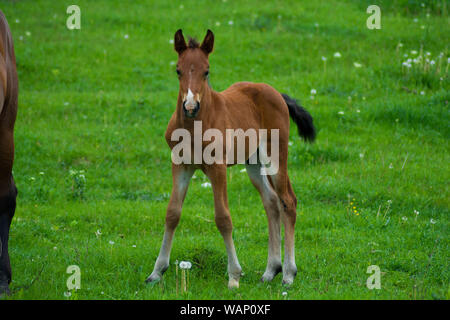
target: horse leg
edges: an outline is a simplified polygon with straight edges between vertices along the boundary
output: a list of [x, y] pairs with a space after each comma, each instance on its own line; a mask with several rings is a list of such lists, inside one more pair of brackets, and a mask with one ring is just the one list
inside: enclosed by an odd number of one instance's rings
[[[11, 176], [8, 182], [4, 183], [2, 189], [6, 191], [1, 192], [0, 199], [0, 295], [5, 293], [9, 295], [9, 284], [11, 281], [11, 269], [8, 248], [8, 244], [10, 225], [15, 212], [17, 191], [12, 176]], [[5, 183], [7, 187], [3, 187]]]
[[273, 189], [266, 175], [261, 175], [261, 164], [251, 164], [247, 163], [246, 167], [248, 175], [253, 184], [258, 191], [262, 200], [266, 213], [268, 221], [269, 237], [267, 267], [261, 279], [262, 282], [270, 281], [282, 270], [281, 255], [281, 241], [280, 220], [279, 201], [278, 196]]
[[203, 168], [204, 173], [207, 175], [211, 182], [214, 195], [215, 213], [215, 222], [224, 240], [228, 257], [228, 268], [229, 280], [228, 287], [231, 288], [239, 288], [239, 281], [242, 271], [242, 270], [237, 257], [234, 244], [232, 237], [232, 222], [228, 207], [226, 165], [213, 165]]
[[165, 220], [165, 230], [163, 239], [159, 254], [155, 264], [154, 269], [150, 276], [147, 278], [146, 282], [152, 282], [159, 281], [169, 266], [170, 253], [172, 246], [172, 242], [175, 230], [178, 224], [180, 218], [182, 207], [188, 187], [189, 182], [195, 170], [194, 168], [187, 166], [182, 166], [173, 164], [172, 167], [173, 185]]
[[285, 252], [283, 270], [283, 284], [291, 285], [297, 273], [297, 268], [295, 262], [295, 229], [296, 217], [297, 199], [293, 191], [287, 172], [287, 168], [283, 166], [276, 175], [270, 176], [275, 190], [281, 202], [281, 215], [285, 230]]

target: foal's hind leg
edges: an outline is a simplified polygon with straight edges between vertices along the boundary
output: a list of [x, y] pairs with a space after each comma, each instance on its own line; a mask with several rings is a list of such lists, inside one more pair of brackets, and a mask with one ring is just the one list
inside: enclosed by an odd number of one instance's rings
[[285, 230], [285, 252], [283, 270], [283, 283], [288, 285], [292, 284], [297, 272], [297, 268], [295, 262], [295, 232], [296, 214], [297, 200], [292, 188], [287, 172], [286, 168], [280, 168], [280, 170], [275, 176], [271, 176], [272, 182], [281, 202], [281, 215]]
[[182, 205], [185, 198], [189, 182], [195, 170], [193, 167], [177, 165], [173, 164], [172, 166], [173, 184], [171, 196], [167, 210], [164, 236], [159, 255], [156, 261], [152, 274], [147, 278], [146, 282], [155, 282], [160, 280], [163, 274], [169, 266], [170, 253], [171, 251], [173, 236], [181, 215]]
[[268, 221], [269, 236], [268, 251], [268, 260], [266, 269], [261, 279], [263, 282], [270, 281], [282, 270], [281, 255], [280, 217], [279, 204], [279, 200], [277, 195], [273, 189], [266, 175], [261, 175], [261, 164], [247, 164], [246, 165], [247, 172], [250, 179], [255, 187], [259, 192], [265, 209]]
[[209, 177], [213, 188], [215, 209], [215, 222], [224, 240], [228, 256], [228, 269], [229, 279], [228, 288], [239, 288], [239, 281], [242, 271], [242, 270], [237, 257], [234, 244], [232, 237], [232, 222], [228, 207], [227, 190], [227, 184], [226, 165], [211, 165], [203, 168], [204, 173]]

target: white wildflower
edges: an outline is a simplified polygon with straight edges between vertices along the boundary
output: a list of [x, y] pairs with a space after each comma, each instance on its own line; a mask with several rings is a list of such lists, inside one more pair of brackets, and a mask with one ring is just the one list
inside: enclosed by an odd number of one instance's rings
[[179, 267], [182, 269], [191, 269], [192, 265], [191, 262], [187, 261], [182, 261], [179, 263]]
[[357, 62], [354, 62], [354, 66], [357, 68], [363, 67], [361, 66], [363, 65]]
[[211, 183], [207, 182], [204, 183], [200, 185], [204, 188], [208, 188], [211, 187]]
[[335, 58], [341, 58], [341, 54], [339, 52], [335, 52], [334, 55]]
[[317, 93], [315, 89], [311, 89], [311, 91], [310, 91], [312, 95], [315, 95]]

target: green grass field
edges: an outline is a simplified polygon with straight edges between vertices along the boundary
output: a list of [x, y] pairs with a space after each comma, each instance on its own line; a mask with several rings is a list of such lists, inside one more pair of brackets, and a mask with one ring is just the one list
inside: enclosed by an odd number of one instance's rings
[[[20, 86], [19, 109], [15, 132], [16, 150], [14, 173], [19, 193], [16, 214], [11, 227], [10, 248], [13, 277], [11, 299], [449, 299], [449, 136], [449, 34], [448, 2], [444, 1], [279, 1], [164, 1], [75, 1], [81, 7], [81, 30], [66, 29], [66, 9], [73, 1], [22, 1], [0, 1], [0, 7], [7, 17], [14, 37]], [[303, 144], [292, 124], [289, 151], [289, 174], [300, 203], [296, 228], [296, 260], [299, 274], [285, 296], [280, 274], [269, 284], [258, 282], [266, 266], [268, 233], [267, 222], [260, 197], [239, 165], [228, 170], [229, 199], [238, 257], [245, 273], [238, 290], [227, 290], [226, 254], [223, 240], [214, 223], [212, 190], [201, 186], [207, 179], [200, 171], [191, 183], [171, 254], [171, 266], [160, 283], [153, 286], [143, 283], [153, 268], [162, 241], [165, 212], [171, 187], [170, 152], [163, 135], [176, 103], [178, 84], [174, 66], [177, 56], [170, 41], [178, 28], [202, 40], [208, 27], [215, 32], [215, 52], [210, 56], [212, 86], [218, 92], [239, 81], [265, 82], [300, 100], [313, 116], [319, 133], [314, 145]], [[192, 261], [187, 292], [177, 291], [175, 260]], [[81, 270], [81, 289], [65, 297], [68, 265], [78, 265]], [[382, 30], [369, 30], [366, 26], [368, 4], [380, 5]], [[381, 268], [381, 290], [369, 290], [366, 286], [370, 264]]]

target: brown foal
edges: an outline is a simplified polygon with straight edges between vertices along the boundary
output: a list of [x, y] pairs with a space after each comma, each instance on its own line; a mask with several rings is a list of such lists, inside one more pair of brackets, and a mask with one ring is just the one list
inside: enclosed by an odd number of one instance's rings
[[0, 295], [4, 293], [9, 293], [9, 284], [11, 280], [11, 270], [8, 249], [9, 230], [11, 222], [15, 212], [17, 191], [12, 174], [12, 170], [14, 157], [14, 146], [13, 133], [17, 110], [18, 96], [18, 82], [16, 70], [16, 64], [12, 38], [10, 30], [4, 14], [0, 10]]
[[[287, 168], [290, 116], [298, 126], [299, 134], [306, 140], [314, 141], [315, 131], [311, 115], [289, 97], [280, 93], [267, 84], [244, 82], [236, 83], [223, 92], [216, 92], [210, 88], [208, 81], [209, 73], [208, 55], [213, 51], [214, 35], [209, 29], [201, 45], [191, 38], [187, 44], [180, 29], [175, 34], [174, 46], [178, 54], [177, 72], [180, 85], [176, 110], [171, 117], [165, 136], [173, 155], [174, 148], [177, 144], [174, 138], [174, 132], [181, 127], [195, 137], [195, 122], [200, 121], [204, 130], [215, 129], [224, 134], [230, 129], [246, 131], [250, 129], [259, 130], [264, 129], [268, 131], [266, 143], [259, 139], [255, 149], [245, 144], [245, 158], [246, 170], [253, 184], [260, 194], [267, 215], [269, 228], [269, 242], [267, 267], [262, 277], [262, 281], [271, 281], [279, 272], [283, 271], [283, 283], [292, 284], [297, 271], [295, 261], [294, 242], [297, 200], [287, 173]], [[210, 164], [203, 162], [195, 162], [177, 164], [172, 163], [173, 186], [166, 216], [165, 231], [161, 248], [152, 273], [148, 278], [148, 282], [159, 281], [169, 265], [169, 260], [174, 232], [178, 224], [189, 182], [196, 169], [201, 169], [210, 180], [214, 194], [215, 222], [224, 240], [228, 256], [229, 288], [238, 287], [242, 269], [238, 261], [232, 237], [232, 223], [228, 206], [227, 191], [227, 166], [237, 163], [235, 151], [230, 159]], [[257, 151], [262, 148], [269, 152], [274, 146], [278, 148], [278, 171], [268, 175], [261, 170], [264, 166]], [[281, 258], [281, 221], [285, 229], [285, 257], [283, 266]], [[228, 158], [231, 151], [223, 146], [223, 157]], [[274, 142], [272, 129], [278, 130], [278, 141]], [[195, 142], [192, 142], [190, 157], [195, 154]], [[206, 149], [208, 142], [202, 140], [201, 151]]]

